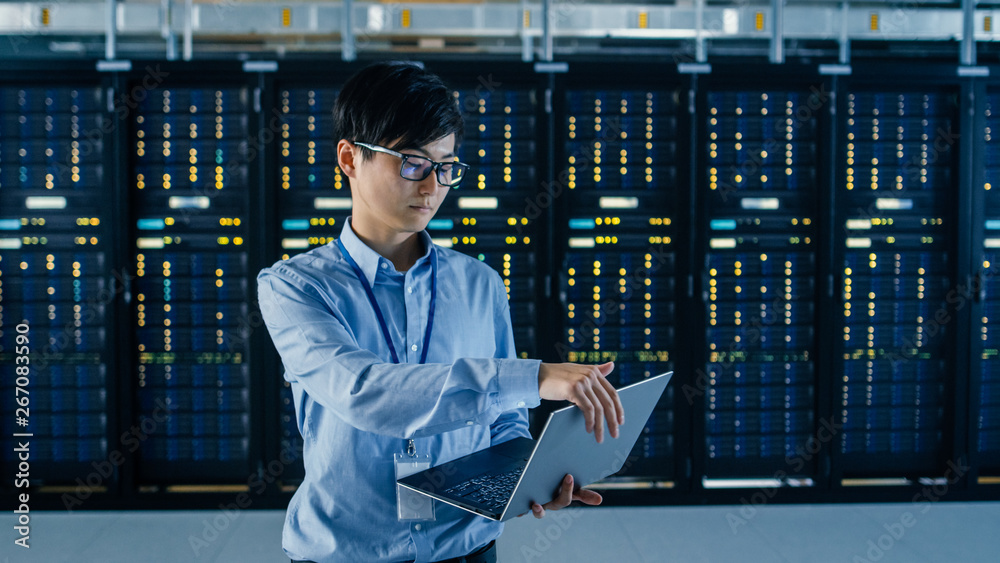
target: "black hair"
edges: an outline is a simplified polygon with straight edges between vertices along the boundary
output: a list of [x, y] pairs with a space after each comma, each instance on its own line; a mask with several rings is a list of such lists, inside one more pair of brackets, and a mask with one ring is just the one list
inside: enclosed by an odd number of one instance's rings
[[[352, 76], [340, 92], [333, 108], [335, 143], [342, 139], [382, 145], [397, 140], [390, 148], [396, 150], [417, 148], [454, 133], [456, 151], [464, 134], [464, 122], [455, 96], [438, 76], [411, 62], [388, 61], [371, 64]], [[372, 151], [360, 146], [362, 159], [372, 158]]]

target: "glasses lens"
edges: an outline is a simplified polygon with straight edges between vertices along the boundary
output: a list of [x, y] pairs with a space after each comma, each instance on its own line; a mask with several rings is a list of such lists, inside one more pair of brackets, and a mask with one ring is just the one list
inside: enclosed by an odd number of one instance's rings
[[465, 171], [465, 167], [458, 163], [445, 163], [440, 166], [438, 170], [438, 180], [441, 185], [448, 186], [456, 186], [462, 181]]
[[451, 186], [454, 182], [455, 167], [451, 164], [446, 163], [439, 166], [437, 174], [440, 185]]
[[403, 159], [400, 175], [404, 178], [417, 181], [422, 180], [429, 175], [433, 165], [431, 161], [421, 157], [406, 155]]

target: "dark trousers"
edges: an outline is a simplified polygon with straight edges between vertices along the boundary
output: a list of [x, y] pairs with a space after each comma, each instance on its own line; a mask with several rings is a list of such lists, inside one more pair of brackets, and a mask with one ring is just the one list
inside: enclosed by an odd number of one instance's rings
[[[497, 557], [495, 539], [485, 546], [467, 555], [442, 561], [436, 563], [497, 563]], [[291, 560], [291, 563], [314, 563], [307, 560]]]

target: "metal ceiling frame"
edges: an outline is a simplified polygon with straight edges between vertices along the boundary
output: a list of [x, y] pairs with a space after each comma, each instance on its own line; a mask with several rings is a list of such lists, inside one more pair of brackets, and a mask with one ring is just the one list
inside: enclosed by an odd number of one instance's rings
[[105, 38], [104, 58], [114, 60], [125, 41], [146, 41], [144, 56], [163, 54], [168, 61], [178, 59], [176, 37], [182, 37], [182, 58], [189, 61], [196, 56], [213, 54], [212, 43], [228, 45], [231, 50], [275, 52], [279, 56], [296, 52], [339, 52], [347, 62], [366, 52], [399, 51], [430, 53], [519, 53], [522, 61], [553, 61], [557, 56], [571, 55], [579, 45], [609, 40], [629, 41], [656, 46], [666, 41], [693, 45], [695, 63], [707, 62], [711, 44], [738, 41], [766, 44], [771, 63], [784, 63], [786, 40], [826, 40], [838, 44], [840, 64], [849, 64], [851, 41], [927, 41], [960, 42], [960, 65], [976, 65], [976, 42], [1000, 40], [1000, 30], [992, 25], [1000, 11], [989, 6], [977, 9], [975, 0], [964, 0], [952, 5], [926, 5], [918, 3], [788, 2], [784, 0], [740, 1], [722, 5], [708, 5], [706, 0], [693, 0], [686, 5], [592, 4], [579, 0], [446, 3], [434, 2], [313, 1], [207, 2], [172, 0], [88, 0], [75, 2], [57, 1], [0, 3], [0, 37], [6, 36], [12, 46], [33, 40], [47, 42], [51, 51], [80, 53], [80, 41]]

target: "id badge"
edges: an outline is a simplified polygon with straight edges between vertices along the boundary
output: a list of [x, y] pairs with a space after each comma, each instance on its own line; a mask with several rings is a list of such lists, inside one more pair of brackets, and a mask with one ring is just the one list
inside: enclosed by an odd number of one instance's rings
[[[435, 521], [434, 506], [434, 499], [406, 488], [397, 483], [397, 512], [399, 521]], [[430, 468], [431, 464], [430, 454], [414, 455], [406, 453], [395, 453], [394, 458], [395, 474], [397, 480]]]

